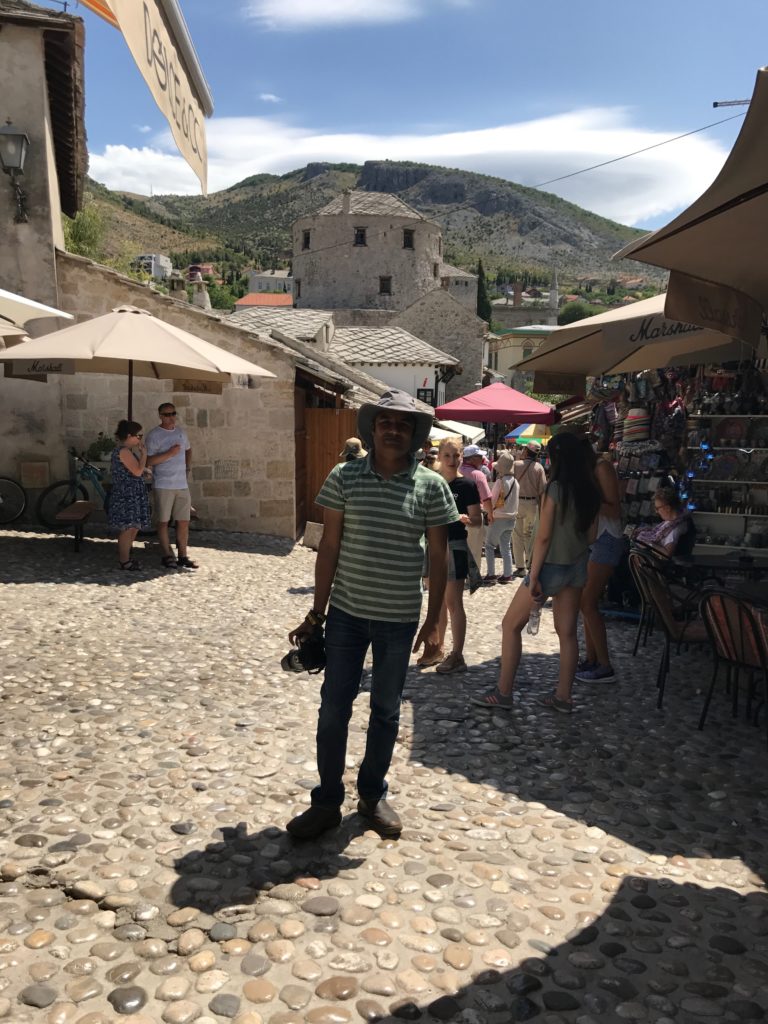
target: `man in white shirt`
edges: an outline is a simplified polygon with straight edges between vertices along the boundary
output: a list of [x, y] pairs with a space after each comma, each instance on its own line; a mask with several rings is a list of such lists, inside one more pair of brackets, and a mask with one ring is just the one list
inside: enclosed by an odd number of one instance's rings
[[[191, 447], [185, 431], [176, 422], [177, 412], [173, 403], [162, 403], [157, 410], [162, 421], [147, 434], [145, 441], [148, 456], [146, 465], [152, 468], [153, 478], [154, 506], [158, 536], [161, 548], [161, 563], [166, 568], [197, 569], [198, 565], [188, 557], [187, 551], [191, 513], [191, 500], [187, 477], [191, 464]], [[169, 538], [169, 522], [175, 520], [178, 557], [174, 557]]]

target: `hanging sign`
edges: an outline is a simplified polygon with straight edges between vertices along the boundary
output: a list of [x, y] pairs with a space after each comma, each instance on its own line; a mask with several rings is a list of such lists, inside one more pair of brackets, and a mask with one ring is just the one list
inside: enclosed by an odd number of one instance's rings
[[213, 395], [221, 395], [223, 391], [223, 383], [218, 381], [210, 380], [173, 379], [173, 392]]
[[117, 27], [123, 35], [132, 55], [158, 106], [166, 118], [179, 151], [199, 179], [203, 195], [207, 194], [207, 147], [203, 108], [178, 51], [175, 39], [169, 30], [161, 8], [161, 0], [81, 0], [91, 9]]

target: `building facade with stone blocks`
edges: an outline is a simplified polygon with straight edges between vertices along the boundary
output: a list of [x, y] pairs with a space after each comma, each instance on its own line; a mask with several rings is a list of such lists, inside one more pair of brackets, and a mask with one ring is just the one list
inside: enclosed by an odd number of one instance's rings
[[442, 262], [442, 234], [440, 226], [428, 220], [397, 197], [389, 194], [355, 191], [344, 193], [313, 215], [299, 219], [293, 226], [293, 267], [295, 304], [299, 308], [360, 308], [402, 311], [424, 294], [439, 287]]
[[478, 280], [477, 276], [444, 263], [441, 268], [440, 285], [458, 302], [473, 313], [477, 312]]
[[474, 313], [456, 301], [446, 290], [438, 288], [419, 299], [392, 320], [392, 326], [401, 327], [436, 348], [451, 355], [459, 361], [461, 372], [445, 382], [445, 401], [451, 401], [475, 390], [482, 379], [485, 341], [488, 330], [487, 325]]

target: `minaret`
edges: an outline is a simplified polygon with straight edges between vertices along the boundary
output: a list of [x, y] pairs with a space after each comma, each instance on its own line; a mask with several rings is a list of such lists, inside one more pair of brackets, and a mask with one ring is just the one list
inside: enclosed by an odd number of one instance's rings
[[557, 273], [556, 268], [553, 272], [549, 295], [549, 309], [557, 313], [559, 306], [559, 297]]

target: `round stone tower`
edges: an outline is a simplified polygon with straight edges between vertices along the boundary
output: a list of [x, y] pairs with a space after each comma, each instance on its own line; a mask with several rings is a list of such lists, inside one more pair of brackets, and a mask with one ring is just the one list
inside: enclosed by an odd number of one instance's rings
[[299, 308], [362, 308], [401, 311], [422, 296], [440, 286], [442, 259], [442, 234], [440, 226], [431, 222], [394, 195], [361, 191], [346, 191], [316, 213], [298, 220], [293, 225], [293, 269], [295, 304]]

